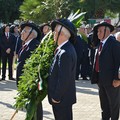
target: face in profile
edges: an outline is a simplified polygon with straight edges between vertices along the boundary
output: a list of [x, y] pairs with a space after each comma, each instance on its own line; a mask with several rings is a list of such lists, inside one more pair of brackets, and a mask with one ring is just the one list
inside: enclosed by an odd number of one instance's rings
[[49, 32], [49, 25], [48, 27], [47, 25], [43, 27], [43, 33], [45, 34]]
[[17, 33], [18, 32], [18, 28], [19, 27], [15, 26], [14, 31], [14, 33]]
[[30, 27], [27, 27], [27, 26], [22, 30], [21, 35], [21, 40], [25, 41], [28, 36], [30, 32]]

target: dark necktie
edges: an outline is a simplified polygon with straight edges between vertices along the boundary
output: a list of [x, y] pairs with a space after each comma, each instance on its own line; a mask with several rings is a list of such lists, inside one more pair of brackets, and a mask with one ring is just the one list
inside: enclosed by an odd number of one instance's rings
[[96, 72], [99, 72], [99, 57], [102, 50], [102, 44], [104, 43], [100, 42], [100, 47], [99, 45], [98, 51], [96, 57], [95, 68]]
[[7, 32], [6, 35], [7, 41], [9, 38], [9, 36]]
[[21, 49], [20, 49], [18, 53], [19, 55], [17, 56], [20, 56], [22, 52], [23, 52], [26, 47], [27, 49], [27, 45], [23, 45]]
[[24, 51], [25, 48], [27, 48], [27, 45], [23, 45], [21, 51]]

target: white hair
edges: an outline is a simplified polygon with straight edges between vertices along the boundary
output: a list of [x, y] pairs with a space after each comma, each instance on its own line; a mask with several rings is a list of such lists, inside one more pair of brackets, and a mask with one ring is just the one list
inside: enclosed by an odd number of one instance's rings
[[34, 38], [36, 38], [38, 34], [36, 30], [32, 29], [34, 30], [32, 31], [34, 34]]
[[[71, 36], [70, 32], [69, 31], [69, 30], [62, 26], [61, 25], [57, 25], [56, 28], [57, 32], [61, 31], [60, 30], [60, 28], [62, 33], [63, 32], [66, 37], [70, 38]], [[62, 27], [62, 30], [61, 28]]]
[[110, 31], [110, 28], [108, 27], [105, 28]]
[[30, 32], [32, 29], [32, 27], [26, 26], [27, 27], [30, 29], [28, 31]]
[[33, 34], [34, 32], [34, 38], [36, 38], [38, 34], [36, 30], [33, 29], [32, 31], [32, 27], [27, 26], [30, 28], [29, 31], [30, 33], [31, 29]]
[[116, 32], [118, 33], [114, 33], [116, 34], [114, 35], [117, 40], [120, 36], [120, 32]]

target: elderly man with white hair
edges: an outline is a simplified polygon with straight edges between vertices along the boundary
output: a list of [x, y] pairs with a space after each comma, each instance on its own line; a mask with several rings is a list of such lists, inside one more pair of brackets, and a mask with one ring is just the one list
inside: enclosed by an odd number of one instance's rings
[[95, 57], [94, 64], [93, 75], [91, 81], [94, 84], [98, 84], [99, 90], [100, 106], [101, 104], [102, 113], [101, 111], [102, 120], [119, 120], [120, 106], [120, 80], [118, 72], [119, 72], [120, 62], [120, 43], [114, 39], [116, 38], [110, 34], [114, 30], [114, 26], [106, 22], [102, 22], [100, 23], [94, 27], [93, 32], [94, 30], [93, 39], [96, 44], [97, 49], [98, 47]]
[[73, 120], [72, 113], [72, 106], [76, 101], [76, 97], [75, 80], [76, 68], [77, 58], [75, 50], [73, 44], [75, 42], [74, 39], [76, 36], [76, 30], [74, 26], [69, 20], [65, 19], [60, 19], [53, 21], [51, 25], [52, 29], [54, 32], [54, 39], [58, 46], [55, 52], [55, 54], [53, 62], [51, 66], [49, 79], [48, 80], [48, 94], [49, 102], [52, 106], [54, 115], [55, 116], [55, 120]]
[[18, 54], [18, 58], [17, 73], [17, 78], [16, 76], [17, 80], [17, 86], [19, 83], [20, 78], [19, 77], [21, 76], [23, 67], [25, 63], [25, 60], [30, 57], [31, 53], [31, 51], [33, 51], [39, 44], [40, 33], [38, 28], [37, 27], [34, 23], [23, 23], [21, 26], [21, 31], [22, 29], [21, 35], [21, 39], [23, 42], [24, 43], [21, 49], [19, 50]]
[[[23, 42], [24, 43], [18, 54], [18, 59], [17, 70], [17, 74], [16, 78], [17, 86], [19, 86], [20, 76], [22, 75], [23, 71], [22, 72], [23, 68], [24, 64], [25, 64], [25, 60], [29, 58], [31, 54], [31, 52], [35, 50], [39, 44], [40, 34], [40, 32], [37, 26], [33, 23], [23, 23], [21, 26], [22, 31], [21, 34], [21, 39]], [[43, 116], [42, 103], [40, 103], [37, 107], [37, 109], [36, 120], [43, 120]]]

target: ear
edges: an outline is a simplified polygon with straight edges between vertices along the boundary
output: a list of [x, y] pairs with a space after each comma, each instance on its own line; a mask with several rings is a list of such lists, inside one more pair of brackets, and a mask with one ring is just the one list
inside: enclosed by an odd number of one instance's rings
[[64, 34], [61, 30], [60, 35], [63, 36], [64, 36]]
[[109, 31], [111, 30], [106, 29], [108, 30], [106, 30], [108, 34], [112, 33]]

